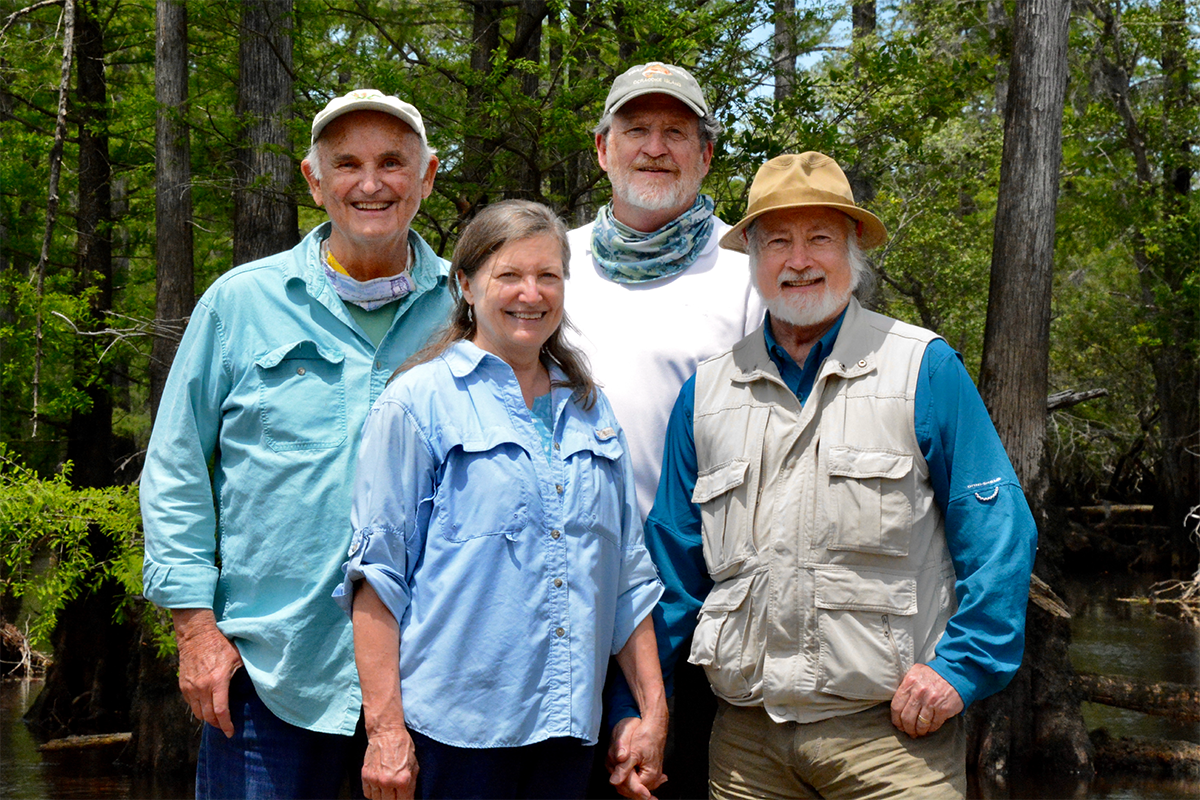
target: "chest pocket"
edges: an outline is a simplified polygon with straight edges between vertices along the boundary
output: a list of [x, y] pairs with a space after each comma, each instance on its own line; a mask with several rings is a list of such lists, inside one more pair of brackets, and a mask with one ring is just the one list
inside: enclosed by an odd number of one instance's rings
[[579, 519], [586, 528], [617, 547], [621, 546], [624, 497], [622, 493], [621, 466], [620, 460], [624, 453], [619, 438], [610, 427], [589, 435], [583, 434], [572, 436], [563, 442], [569, 504], [578, 509]]
[[723, 581], [752, 553], [752, 539], [749, 528], [753, 515], [753, 508], [745, 491], [738, 491], [746, 483], [749, 459], [735, 458], [708, 469], [698, 475], [691, 500], [700, 507], [703, 528], [702, 543], [705, 560], [714, 581]]
[[529, 525], [532, 494], [536, 486], [536, 476], [529, 461], [530, 456], [521, 445], [497, 431], [494, 436], [462, 443], [452, 447], [446, 457], [442, 474], [434, 495], [434, 517], [437, 529], [444, 538], [452, 542], [462, 542], [483, 537], [502, 535], [513, 538]]
[[908, 555], [913, 523], [913, 511], [910, 496], [915, 491], [912, 454], [885, 450], [865, 449], [836, 445], [829, 450], [828, 464], [831, 529], [828, 550], [841, 550], [903, 557]]
[[300, 340], [282, 346], [259, 358], [255, 363], [259, 379], [259, 398], [264, 439], [271, 449], [278, 452], [325, 449], [337, 447], [345, 441], [347, 433], [344, 353], [336, 349], [323, 346], [311, 340]]

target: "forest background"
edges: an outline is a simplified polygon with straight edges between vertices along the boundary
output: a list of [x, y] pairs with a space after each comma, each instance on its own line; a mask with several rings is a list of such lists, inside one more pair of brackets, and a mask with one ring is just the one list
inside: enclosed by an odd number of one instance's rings
[[[172, 695], [171, 639], [163, 618], [139, 599], [141, 558], [135, 484], [163, 379], [194, 299], [229, 267], [289, 247], [322, 219], [298, 170], [312, 117], [328, 100], [354, 88], [373, 86], [420, 108], [442, 163], [434, 189], [413, 225], [447, 258], [463, 225], [483, 204], [512, 196], [548, 203], [574, 226], [589, 221], [610, 194], [589, 133], [613, 78], [631, 64], [655, 59], [692, 68], [724, 128], [705, 187], [723, 220], [739, 219], [756, 167], [778, 153], [820, 150], [844, 165], [859, 201], [884, 219], [892, 238], [872, 259], [881, 281], [870, 306], [940, 333], [980, 375], [993, 267], [1005, 126], [1012, 70], [1015, 0], [639, 0], [509, 0], [258, 0], [236, 3], [131, 0], [0, 1], [0, 536], [4, 564], [0, 616], [25, 627], [35, 647], [55, 651], [59, 664], [87, 652], [41, 716], [46, 734], [136, 728], [142, 709]], [[1200, 215], [1195, 194], [1200, 126], [1200, 6], [1186, 0], [1059, 0], [1070, 12], [1050, 298], [1047, 391], [1080, 393], [1047, 406], [1037, 506], [1154, 505], [1154, 540], [1109, 552], [1165, 573], [1191, 575], [1197, 557], [1189, 514], [1200, 500], [1197, 345], [1200, 302]], [[1073, 558], [1063, 527], [1042, 531], [1051, 574]], [[167, 688], [160, 698], [147, 693], [155, 673]]]

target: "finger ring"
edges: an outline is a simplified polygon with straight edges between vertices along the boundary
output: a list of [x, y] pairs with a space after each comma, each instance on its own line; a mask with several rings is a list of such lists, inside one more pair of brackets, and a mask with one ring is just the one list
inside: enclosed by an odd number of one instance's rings
[[931, 723], [931, 719], [925, 717], [921, 715], [918, 715], [918, 722], [923, 723], [927, 725]]

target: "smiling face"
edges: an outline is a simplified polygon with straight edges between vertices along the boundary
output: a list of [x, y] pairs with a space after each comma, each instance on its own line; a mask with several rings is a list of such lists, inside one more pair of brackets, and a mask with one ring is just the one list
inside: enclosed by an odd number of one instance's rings
[[301, 164], [314, 201], [325, 208], [332, 223], [330, 247], [341, 264], [355, 277], [361, 280], [399, 272], [406, 263], [408, 228], [423, 199], [430, 194], [438, 163], [435, 156], [428, 161], [421, 159], [421, 139], [407, 124], [386, 113], [371, 111], [357, 111], [343, 115], [332, 122], [322, 131], [317, 150], [320, 161], [320, 180], [307, 160]]
[[818, 206], [787, 209], [765, 213], [755, 221], [750, 248], [753, 280], [773, 319], [801, 328], [819, 328], [831, 324], [849, 302], [855, 283], [847, 246], [849, 231], [846, 215], [833, 209]]
[[613, 188], [613, 212], [617, 219], [634, 228], [646, 232], [653, 231], [682, 214], [694, 203], [712, 158], [713, 144], [701, 139], [697, 115], [678, 99], [661, 94], [650, 94], [631, 100], [613, 114], [611, 127], [606, 135], [597, 135], [596, 142], [600, 166], [607, 172]]
[[511, 241], [496, 251], [470, 280], [460, 269], [457, 276], [463, 297], [472, 308], [476, 321], [476, 333], [472, 340], [477, 346], [500, 357], [512, 366], [534, 364], [539, 358], [541, 348], [559, 326], [563, 318], [564, 272], [561, 242], [552, 235], [545, 234], [529, 238]]

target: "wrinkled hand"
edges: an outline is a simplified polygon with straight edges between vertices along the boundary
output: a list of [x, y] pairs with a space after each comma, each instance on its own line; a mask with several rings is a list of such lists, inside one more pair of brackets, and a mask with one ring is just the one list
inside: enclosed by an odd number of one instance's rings
[[413, 740], [406, 728], [369, 737], [361, 775], [364, 794], [369, 800], [409, 800], [414, 797], [418, 767]]
[[923, 664], [915, 664], [906, 674], [891, 702], [891, 718], [893, 725], [914, 738], [934, 733], [949, 719], [962, 711], [964, 707], [961, 697], [954, 688], [931, 668]]
[[208, 609], [176, 609], [172, 611], [179, 654], [179, 687], [195, 718], [222, 730], [228, 738], [235, 734], [228, 703], [230, 679], [236, 670], [242, 667], [242, 660], [236, 646], [218, 630], [213, 612]]
[[639, 800], [654, 800], [652, 792], [668, 779], [662, 772], [663, 755], [667, 731], [666, 721], [656, 722], [633, 717], [627, 717], [619, 721], [613, 730], [611, 743], [606, 758], [606, 765], [611, 773], [610, 782], [622, 796]]

